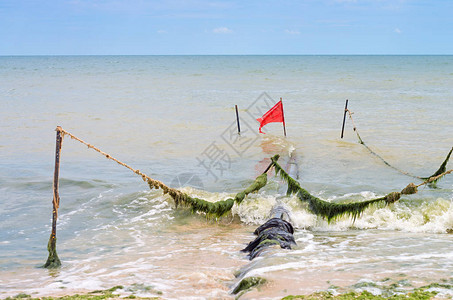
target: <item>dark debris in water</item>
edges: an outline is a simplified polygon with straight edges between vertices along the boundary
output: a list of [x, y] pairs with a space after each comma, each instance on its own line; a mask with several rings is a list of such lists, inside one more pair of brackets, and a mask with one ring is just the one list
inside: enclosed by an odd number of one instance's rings
[[283, 249], [291, 249], [291, 245], [296, 245], [293, 234], [294, 230], [291, 224], [283, 219], [277, 218], [272, 218], [262, 225], [255, 230], [254, 234], [257, 235], [256, 239], [249, 243], [247, 247], [242, 250], [244, 252], [249, 252], [248, 256], [250, 260], [254, 259], [256, 257], [261, 254], [264, 250], [270, 246], [276, 245], [281, 247]]

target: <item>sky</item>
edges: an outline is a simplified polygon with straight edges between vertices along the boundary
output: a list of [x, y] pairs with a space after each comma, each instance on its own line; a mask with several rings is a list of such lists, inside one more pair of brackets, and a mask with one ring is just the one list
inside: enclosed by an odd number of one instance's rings
[[0, 55], [177, 55], [181, 54], [220, 55], [241, 55], [245, 54], [274, 55], [377, 54], [453, 54], [453, 0], [273, 0], [212, 1], [208, 0], [163, 0], [159, 1], [143, 0], [0, 0]]

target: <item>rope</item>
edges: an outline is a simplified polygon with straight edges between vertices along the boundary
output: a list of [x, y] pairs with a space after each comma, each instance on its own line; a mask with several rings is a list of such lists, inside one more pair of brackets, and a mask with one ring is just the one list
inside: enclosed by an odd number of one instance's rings
[[345, 109], [348, 113], [353, 125], [353, 129], [357, 136], [359, 140], [359, 143], [363, 145], [368, 151], [382, 161], [384, 164], [400, 173], [410, 177], [416, 178], [422, 180], [424, 180], [424, 178], [414, 175], [408, 172], [402, 170], [392, 165], [374, 151], [367, 145], [365, 143], [361, 138], [356, 127], [353, 119], [352, 116], [353, 113], [348, 109]]
[[150, 177], [139, 170], [133, 168], [125, 163], [124, 163], [110, 155], [104, 152], [98, 148], [86, 142], [70, 133], [62, 128], [58, 126], [56, 130], [61, 132], [63, 138], [66, 134], [72, 139], [77, 141], [85, 145], [89, 148], [94, 150], [106, 157], [108, 159], [112, 160], [121, 165], [129, 169], [136, 174], [142, 177], [143, 181], [147, 182], [151, 188], [161, 188], [165, 194], [169, 193], [173, 198], [178, 198], [183, 194], [179, 190], [171, 188], [167, 186], [163, 183]]
[[[143, 181], [147, 182], [151, 189], [154, 188], [163, 190], [164, 194], [169, 194], [174, 199], [177, 206], [181, 203], [186, 203], [192, 205], [193, 207], [210, 205], [211, 204], [201, 199], [192, 198], [178, 190], [169, 187], [160, 181], [152, 178], [137, 169], [135, 169], [110, 155], [104, 152], [98, 148], [88, 143], [68, 132], [60, 127], [56, 128], [61, 134], [62, 140], [66, 134], [72, 139], [77, 141], [96, 151], [104, 156], [108, 159], [112, 160], [121, 165], [129, 169], [136, 174], [142, 177]], [[416, 194], [420, 186], [428, 184], [435, 181], [444, 176], [453, 172], [453, 168], [436, 176], [433, 176], [425, 180], [421, 183], [417, 185], [411, 183], [400, 192], [393, 192], [380, 199], [384, 200], [388, 203], [393, 203], [399, 200], [402, 195]], [[231, 208], [233, 202], [239, 203], [244, 199], [246, 195], [260, 188], [266, 184], [265, 177], [262, 181], [259, 176], [254, 184], [253, 184], [243, 192], [238, 193], [234, 199], [227, 199], [235, 201], [230, 201], [227, 206]], [[365, 144], [358, 133], [354, 123], [352, 119], [351, 112], [347, 110], [353, 123], [354, 129], [360, 141], [370, 152], [378, 157], [389, 166], [402, 173], [417, 178], [424, 180], [417, 176], [411, 175], [394, 167], [389, 164], [381, 157], [373, 151], [367, 146]], [[225, 206], [223, 202], [221, 201], [212, 204], [220, 207], [210, 208], [210, 210], [230, 210], [227, 208], [223, 208], [220, 206]], [[263, 174], [264, 175], [271, 166], [279, 167], [277, 163], [278, 157], [272, 158], [272, 162]], [[291, 188], [290, 183], [288, 187], [288, 192], [298, 189], [295, 187]]]
[[417, 187], [419, 187], [423, 185], [428, 184], [435, 181], [444, 176], [453, 172], [453, 169], [451, 169], [449, 170], [444, 172], [436, 176], [431, 177], [427, 179], [423, 182], [416, 186]]
[[428, 184], [444, 176], [453, 172], [453, 169], [431, 177], [417, 186], [413, 183], [408, 184], [404, 189], [399, 192], [392, 192], [382, 197], [364, 201], [345, 203], [334, 203], [320, 199], [312, 195], [306, 190], [301, 187], [298, 181], [293, 178], [272, 158], [272, 160], [275, 170], [276, 175], [280, 176], [288, 185], [287, 195], [296, 194], [301, 201], [308, 203], [308, 209], [313, 213], [327, 219], [328, 222], [342, 216], [349, 216], [354, 220], [362, 214], [364, 210], [373, 205], [378, 205], [382, 203], [388, 205], [395, 203], [400, 199], [402, 195], [408, 195], [417, 193], [419, 187], [425, 184]]
[[[163, 183], [148, 176], [139, 170], [133, 168], [125, 163], [122, 162], [92, 145], [73, 135], [60, 127], [57, 127], [57, 131], [63, 136], [66, 135], [103, 155], [108, 159], [112, 160], [121, 165], [129, 169], [136, 174], [142, 177], [143, 181], [147, 182], [151, 190], [152, 189], [162, 189], [164, 194], [169, 194], [175, 202], [176, 208], [180, 205], [191, 207], [193, 212], [204, 212], [208, 216], [221, 217], [228, 213], [231, 209], [234, 203], [240, 204], [247, 195], [251, 193], [256, 192], [266, 185], [267, 181], [267, 175], [266, 173], [272, 165], [269, 166], [264, 173], [257, 177], [253, 183], [243, 191], [238, 193], [235, 197], [215, 202], [210, 202], [202, 199], [194, 198], [176, 189], [170, 188]], [[272, 158], [278, 161], [278, 154]]]
[[411, 183], [404, 188], [401, 192], [394, 192], [390, 193], [383, 198], [389, 203], [389, 204], [397, 201], [400, 199], [401, 195], [408, 195], [417, 193], [419, 187], [430, 183], [437, 180], [442, 177], [453, 172], [453, 168], [449, 170], [444, 172], [443, 173], [436, 176], [431, 177], [427, 179], [423, 182], [417, 185], [413, 183]]
[[[141, 176], [143, 181], [147, 182], [150, 188], [162, 189], [164, 194], [169, 194], [175, 202], [176, 207], [180, 204], [191, 207], [193, 212], [205, 212], [207, 217], [212, 216], [221, 217], [230, 212], [232, 207], [235, 203], [240, 204], [249, 193], [256, 192], [267, 184], [267, 171], [272, 164], [266, 169], [266, 172], [257, 177], [253, 183], [243, 191], [238, 193], [235, 197], [215, 202], [209, 202], [202, 199], [193, 198], [186, 194], [167, 186], [163, 183], [148, 176], [139, 170], [135, 169], [106, 153], [94, 146], [86, 142], [58, 126], [56, 129], [57, 133], [56, 171], [59, 164], [59, 159], [61, 151], [61, 143], [66, 134], [72, 139], [77, 141], [98, 152], [108, 159], [112, 160], [121, 165], [127, 168], [136, 174]], [[61, 262], [58, 257], [56, 250], [56, 240], [55, 236], [56, 228], [57, 212], [60, 200], [57, 193], [58, 181], [57, 175], [54, 175], [53, 219], [52, 232], [48, 244], [48, 250], [49, 254], [48, 259], [43, 267], [48, 268], [55, 268], [61, 266]], [[272, 158], [277, 161], [278, 154]]]

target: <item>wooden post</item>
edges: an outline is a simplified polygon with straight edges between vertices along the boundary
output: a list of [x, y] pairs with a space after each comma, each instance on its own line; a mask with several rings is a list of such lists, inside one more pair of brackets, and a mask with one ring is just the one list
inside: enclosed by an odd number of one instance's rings
[[57, 254], [56, 249], [56, 229], [58, 214], [59, 203], [60, 201], [58, 190], [59, 182], [59, 173], [60, 159], [62, 140], [61, 128], [59, 125], [56, 129], [56, 145], [55, 164], [53, 186], [53, 196], [52, 229], [51, 234], [49, 239], [48, 246], [49, 255], [47, 261], [43, 267], [46, 268], [56, 268], [61, 266], [61, 262]]
[[[274, 165], [274, 164], [273, 160], [267, 167], [264, 171], [263, 174], [268, 172], [270, 168]], [[278, 157], [280, 156], [276, 156], [276, 159], [280, 158]]]
[[284, 116], [284, 112], [282, 98], [280, 98], [280, 100], [282, 104], [282, 109], [283, 123], [284, 135], [286, 138], [286, 129]]
[[236, 114], [237, 122], [238, 133], [240, 136], [240, 124], [238, 111], [238, 107], [239, 106], [235, 105]]
[[348, 101], [348, 99], [346, 99], [345, 107], [344, 111], [344, 115], [341, 134], [341, 139], [343, 138], [344, 130], [345, 123], [347, 111]]

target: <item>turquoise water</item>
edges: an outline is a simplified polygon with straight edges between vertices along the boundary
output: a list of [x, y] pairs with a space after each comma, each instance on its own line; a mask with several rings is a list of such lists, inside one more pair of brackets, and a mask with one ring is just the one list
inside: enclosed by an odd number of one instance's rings
[[[346, 122], [345, 139], [339, 139], [346, 98], [361, 137], [373, 149], [396, 167], [420, 176], [428, 176], [436, 170], [453, 145], [453, 56], [61, 56], [38, 57], [0, 57], [0, 128], [0, 298], [23, 292], [38, 295], [75, 292], [124, 285], [124, 294], [156, 295], [159, 290], [164, 298], [232, 298], [229, 292], [237, 282], [234, 272], [250, 265], [240, 250], [251, 240], [254, 228], [265, 220], [282, 192], [279, 179], [272, 179], [266, 189], [234, 209], [234, 217], [228, 217], [217, 223], [175, 208], [173, 202], [158, 191], [149, 191], [139, 177], [66, 136], [63, 142], [60, 189], [61, 204], [58, 225], [58, 251], [64, 267], [56, 273], [38, 268], [47, 258], [46, 244], [50, 233], [53, 168], [55, 149], [55, 129], [57, 125], [150, 176], [169, 184], [179, 185], [198, 177], [195, 187], [184, 187], [185, 191], [215, 201], [238, 192], [266, 167], [270, 156], [278, 152], [284, 161], [290, 152], [297, 154], [301, 185], [318, 197], [332, 201], [372, 199], [401, 189], [411, 182], [421, 182], [388, 168], [358, 143], [350, 120]], [[312, 214], [294, 198], [282, 199], [292, 214], [298, 245], [294, 251], [276, 250], [256, 263], [245, 276], [260, 275], [272, 282], [260, 290], [247, 293], [244, 297], [278, 298], [287, 295], [327, 289], [333, 285], [345, 290], [362, 288], [367, 281], [377, 294], [393, 283], [404, 282], [414, 287], [435, 282], [452, 282], [453, 228], [453, 178], [450, 174], [434, 188], [424, 188], [416, 195], [406, 197], [391, 207], [369, 210], [354, 223], [346, 219], [330, 224]], [[284, 103], [287, 137], [283, 139], [281, 123], [265, 125], [266, 135], [259, 135], [255, 117], [281, 97]], [[200, 163], [215, 151], [221, 160], [208, 169]], [[243, 132], [239, 139], [236, 134], [234, 105], [238, 105]]]

